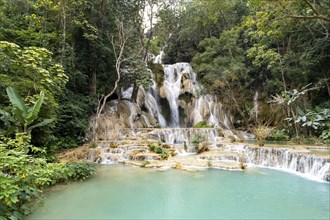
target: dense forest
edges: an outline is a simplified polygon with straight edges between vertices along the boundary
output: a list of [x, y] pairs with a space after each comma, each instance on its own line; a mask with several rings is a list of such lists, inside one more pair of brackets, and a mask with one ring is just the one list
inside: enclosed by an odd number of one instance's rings
[[[38, 190], [46, 185], [89, 177], [94, 170], [86, 164], [60, 165], [45, 163], [55, 161], [55, 153], [60, 150], [76, 147], [86, 142], [90, 116], [100, 114], [109, 100], [120, 98], [120, 91], [134, 84], [133, 102], [139, 86], [148, 87], [152, 81], [148, 68], [154, 71], [160, 67], [152, 63], [152, 58], [164, 51], [163, 63], [191, 62], [206, 91], [217, 96], [234, 117], [235, 129], [250, 130], [259, 125], [274, 127], [272, 137], [279, 140], [305, 139], [328, 142], [330, 137], [330, 2], [326, 0], [186, 0], [182, 1], [170, 0], [0, 0], [0, 133], [0, 156], [7, 160], [1, 160], [0, 211], [16, 217], [29, 213], [31, 208], [24, 205], [37, 197]], [[37, 180], [21, 178], [27, 171], [18, 171], [20, 162], [28, 166], [30, 160], [37, 160], [35, 167], [26, 168], [36, 172]], [[254, 99], [257, 95], [259, 109], [255, 114]], [[58, 170], [62, 170], [62, 176], [53, 177]], [[48, 166], [47, 173], [41, 173], [44, 166]], [[28, 188], [22, 193], [22, 184]]]

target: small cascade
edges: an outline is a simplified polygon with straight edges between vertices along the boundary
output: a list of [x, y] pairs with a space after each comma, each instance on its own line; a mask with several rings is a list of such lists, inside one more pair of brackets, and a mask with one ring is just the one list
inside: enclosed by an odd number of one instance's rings
[[151, 132], [154, 136], [156, 136], [158, 140], [168, 144], [192, 144], [192, 143], [198, 136], [205, 139], [208, 142], [213, 143], [217, 141], [219, 136], [217, 129], [211, 128], [196, 129], [194, 128], [173, 128], [171, 129], [157, 129]]
[[159, 160], [159, 156], [157, 154], [151, 153], [149, 151], [148, 147], [144, 146], [134, 145], [122, 145], [114, 147], [104, 146], [100, 145], [102, 146], [100, 146], [89, 153], [89, 160], [97, 163], [104, 164], [115, 164], [122, 163], [129, 160], [135, 161], [154, 160]]
[[163, 50], [162, 51], [161, 49], [160, 54], [157, 55], [154, 59], [154, 63], [157, 64], [162, 64], [163, 56], [164, 58], [165, 54]]
[[245, 147], [243, 151], [246, 163], [268, 167], [280, 169], [285, 171], [299, 173], [315, 178], [323, 180], [330, 181], [330, 173], [329, 169], [330, 163], [330, 158], [324, 157], [320, 157], [310, 154], [308, 154], [308, 150], [303, 151], [293, 150], [286, 148], [267, 148], [249, 147]]
[[194, 106], [193, 110], [190, 114], [190, 121], [194, 124], [195, 124], [206, 119], [206, 122], [210, 125], [217, 127], [221, 127], [226, 129], [230, 129], [234, 127], [233, 126], [231, 122], [232, 120], [228, 115], [223, 109], [221, 103], [217, 101], [217, 97], [209, 94], [205, 95], [202, 95], [198, 97], [200, 98], [194, 100], [193, 105]]

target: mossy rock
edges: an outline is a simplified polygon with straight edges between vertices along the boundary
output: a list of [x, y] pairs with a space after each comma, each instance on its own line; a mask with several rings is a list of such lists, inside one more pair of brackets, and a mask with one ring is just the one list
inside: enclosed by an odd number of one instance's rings
[[205, 121], [201, 121], [197, 123], [192, 127], [195, 128], [212, 128], [212, 126], [207, 124]]

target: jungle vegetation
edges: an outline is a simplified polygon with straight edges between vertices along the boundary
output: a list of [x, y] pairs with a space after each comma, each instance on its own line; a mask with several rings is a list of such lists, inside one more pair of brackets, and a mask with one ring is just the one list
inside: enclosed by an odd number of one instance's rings
[[[0, 0], [0, 158], [0, 212], [13, 219], [29, 213], [31, 209], [29, 203], [39, 197], [40, 190], [47, 185], [90, 177], [94, 169], [85, 164], [54, 164], [56, 151], [78, 146], [87, 141], [86, 136], [90, 115], [100, 115], [107, 101], [120, 97], [120, 90], [134, 84], [132, 100], [136, 99], [137, 87], [150, 85], [151, 77], [146, 65], [149, 57], [157, 55], [162, 49], [165, 53], [164, 63], [191, 62], [207, 91], [218, 96], [224, 105], [234, 116], [236, 129], [252, 130], [259, 125], [272, 127], [271, 139], [308, 139], [330, 141], [330, 2], [326, 0], [180, 0]], [[258, 112], [254, 107], [253, 97], [258, 94]], [[149, 63], [151, 69], [158, 68]], [[120, 71], [124, 67], [130, 71]]]

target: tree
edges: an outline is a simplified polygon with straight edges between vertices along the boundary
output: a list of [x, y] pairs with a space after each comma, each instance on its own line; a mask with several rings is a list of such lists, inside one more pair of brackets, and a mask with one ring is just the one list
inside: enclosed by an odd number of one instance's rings
[[118, 32], [118, 36], [117, 37], [109, 35], [108, 37], [111, 42], [116, 59], [116, 63], [115, 66], [116, 70], [117, 78], [113, 87], [111, 91], [105, 95], [104, 95], [99, 99], [96, 114], [94, 121], [93, 130], [93, 134], [92, 132], [93, 139], [97, 139], [96, 135], [96, 131], [98, 126], [98, 121], [103, 110], [106, 104], [107, 100], [116, 90], [118, 86], [118, 84], [121, 78], [121, 68], [122, 62], [126, 60], [125, 56], [124, 55], [126, 44], [130, 36], [131, 31], [131, 27], [125, 27], [124, 22], [117, 19], [116, 24]]
[[[0, 88], [5, 88], [9, 86], [18, 88], [20, 92], [30, 100], [32, 101], [37, 98], [32, 96], [40, 91], [44, 91], [47, 97], [45, 101], [47, 104], [42, 110], [44, 116], [52, 118], [56, 117], [56, 111], [58, 108], [58, 102], [56, 98], [57, 93], [61, 91], [68, 79], [68, 78], [64, 73], [63, 67], [52, 60], [52, 53], [45, 48], [29, 47], [22, 48], [17, 45], [16, 44], [4, 41], [0, 41], [0, 76], [1, 80], [0, 84]], [[4, 96], [0, 95], [0, 100], [5, 100]]]
[[320, 20], [328, 22], [330, 22], [330, 17], [327, 15], [329, 11], [328, 10], [330, 4], [328, 1], [324, 0], [315, 1], [305, 0], [293, 0], [289, 1], [281, 0], [273, 1], [269, 0], [265, 1], [255, 0], [250, 0], [249, 3], [254, 7], [256, 7], [268, 5], [273, 5], [283, 13], [285, 17], [289, 18], [307, 20], [311, 20], [309, 19], [316, 20]]
[[246, 120], [246, 116], [243, 112], [244, 105], [241, 104], [247, 101], [245, 101], [246, 96], [252, 96], [246, 91], [247, 85], [251, 80], [248, 74], [249, 69], [245, 64], [245, 59], [243, 49], [239, 43], [240, 33], [240, 29], [236, 28], [230, 30], [224, 31], [219, 38], [214, 37], [210, 38], [206, 38], [200, 42], [199, 47], [200, 52], [195, 55], [193, 59], [193, 65], [195, 70], [199, 75], [201, 82], [208, 88], [210, 92], [214, 93], [220, 97], [222, 101], [226, 106], [230, 106], [231, 112], [240, 114], [238, 115], [242, 120]]

